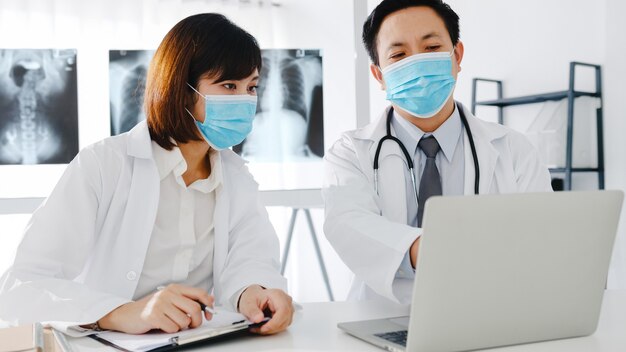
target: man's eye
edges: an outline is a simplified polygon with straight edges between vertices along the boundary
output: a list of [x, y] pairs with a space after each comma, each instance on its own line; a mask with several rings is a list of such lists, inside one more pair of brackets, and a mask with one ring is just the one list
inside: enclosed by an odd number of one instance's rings
[[397, 59], [400, 58], [404, 56], [404, 53], [396, 53], [390, 56], [392, 57], [389, 58], [393, 59]]
[[439, 45], [431, 45], [433, 46], [429, 46], [425, 49], [427, 49], [427, 51], [436, 51], [440, 49], [442, 47]]

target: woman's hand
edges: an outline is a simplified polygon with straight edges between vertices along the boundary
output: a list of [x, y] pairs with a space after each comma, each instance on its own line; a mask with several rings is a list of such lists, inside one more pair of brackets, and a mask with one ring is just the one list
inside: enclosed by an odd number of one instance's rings
[[266, 323], [260, 327], [251, 329], [252, 332], [264, 335], [273, 334], [284, 330], [291, 324], [294, 311], [292, 303], [292, 298], [283, 291], [279, 289], [265, 289], [257, 284], [249, 287], [241, 294], [239, 302], [239, 310], [246, 318], [255, 323], [261, 322], [265, 316], [264, 312], [266, 311], [271, 315], [271, 319]]
[[[132, 334], [142, 334], [154, 329], [159, 329], [168, 333], [173, 333], [188, 328], [194, 328], [199, 326], [203, 323], [200, 302], [212, 308], [215, 299], [202, 289], [175, 284], [171, 284], [163, 289], [144, 297], [140, 300], [122, 305], [109, 313], [98, 321], [99, 326], [103, 329], [119, 331]], [[204, 312], [206, 319], [210, 320], [212, 316], [209, 312]]]

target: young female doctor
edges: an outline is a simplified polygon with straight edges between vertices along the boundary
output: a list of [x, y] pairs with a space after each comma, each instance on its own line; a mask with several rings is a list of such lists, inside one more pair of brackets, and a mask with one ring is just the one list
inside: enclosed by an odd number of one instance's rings
[[[82, 150], [70, 164], [49, 198], [34, 214], [28, 225], [13, 264], [0, 281], [0, 319], [17, 324], [38, 321], [57, 321], [70, 332], [85, 329], [108, 329], [137, 334], [158, 328], [169, 333], [199, 326], [203, 321], [200, 303], [213, 307], [214, 299], [220, 304], [240, 312], [254, 322], [262, 320], [266, 311], [271, 313], [272, 319], [254, 332], [268, 334], [284, 330], [291, 322], [293, 311], [291, 299], [285, 292], [287, 282], [278, 272], [278, 242], [265, 210], [259, 203], [256, 184], [241, 159], [228, 148], [241, 142], [251, 130], [256, 107], [256, 86], [261, 63], [260, 49], [252, 36], [221, 15], [201, 14], [183, 19], [168, 32], [155, 54], [148, 73], [145, 100], [146, 120], [127, 133], [106, 139]], [[211, 313], [204, 313], [206, 319], [211, 319]]]

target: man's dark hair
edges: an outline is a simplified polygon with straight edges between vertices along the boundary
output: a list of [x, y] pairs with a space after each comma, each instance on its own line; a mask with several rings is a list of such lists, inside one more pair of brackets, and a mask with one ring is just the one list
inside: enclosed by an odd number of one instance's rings
[[379, 59], [377, 51], [377, 37], [382, 23], [387, 16], [393, 13], [407, 8], [423, 6], [433, 9], [441, 18], [444, 22], [454, 46], [458, 42], [460, 37], [459, 16], [453, 11], [449, 5], [440, 0], [383, 0], [372, 12], [368, 17], [363, 26], [363, 32], [362, 36], [363, 42], [372, 62], [377, 65], [379, 64]]

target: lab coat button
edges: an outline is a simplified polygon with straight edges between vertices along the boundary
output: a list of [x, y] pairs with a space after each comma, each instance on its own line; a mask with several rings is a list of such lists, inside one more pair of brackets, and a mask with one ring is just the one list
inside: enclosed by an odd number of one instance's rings
[[128, 280], [132, 280], [131, 281], [136, 279], [137, 275], [135, 271], [129, 271], [126, 276]]

